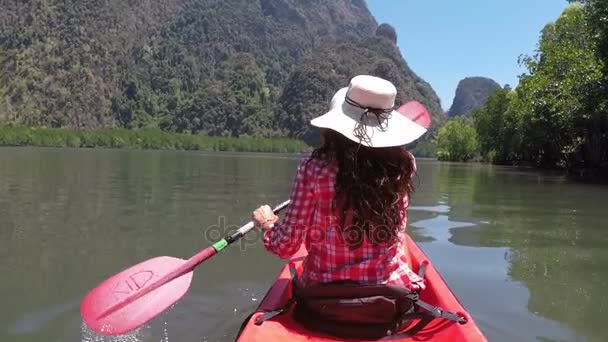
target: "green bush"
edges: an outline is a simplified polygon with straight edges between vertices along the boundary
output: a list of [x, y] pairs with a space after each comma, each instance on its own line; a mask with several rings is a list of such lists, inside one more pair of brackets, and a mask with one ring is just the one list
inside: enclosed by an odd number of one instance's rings
[[478, 145], [477, 135], [475, 129], [471, 124], [467, 124], [462, 118], [458, 117], [450, 121], [439, 130], [437, 137], [437, 156], [439, 160], [464, 162], [472, 159], [477, 156], [478, 149]]
[[294, 153], [307, 151], [311, 148], [302, 141], [289, 139], [271, 139], [247, 137], [240, 138], [234, 137], [212, 137], [204, 135], [182, 134], [164, 132], [156, 129], [141, 129], [137, 130], [115, 129], [103, 129], [92, 131], [80, 131], [64, 129], [15, 127], [0, 127], [0, 146], [43, 146], [47, 147], [120, 148], [145, 149], [219, 151], [252, 152], [271, 152]]

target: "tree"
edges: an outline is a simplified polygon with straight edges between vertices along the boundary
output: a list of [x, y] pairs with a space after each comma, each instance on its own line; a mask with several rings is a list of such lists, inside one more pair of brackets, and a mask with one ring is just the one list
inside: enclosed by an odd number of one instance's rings
[[483, 158], [498, 164], [506, 164], [511, 162], [516, 159], [516, 153], [521, 137], [517, 135], [515, 127], [519, 124], [517, 121], [514, 110], [511, 106], [512, 101], [515, 95], [507, 85], [505, 88], [500, 88], [490, 95], [485, 105], [473, 111], [472, 114], [474, 126], [478, 135], [480, 153]]
[[598, 56], [604, 61], [604, 66], [608, 66], [608, 2], [604, 0], [588, 0], [584, 2], [588, 5], [586, 9], [590, 28], [596, 41]]
[[437, 137], [437, 155], [440, 160], [449, 161], [458, 161], [462, 162], [469, 161], [477, 155], [478, 147], [477, 133], [472, 125], [466, 123], [463, 118], [458, 117], [447, 122], [439, 131]]
[[573, 4], [567, 8], [555, 22], [547, 25], [542, 31], [537, 55], [523, 58], [523, 64], [527, 66], [530, 73], [521, 77], [517, 93], [520, 100], [525, 102], [521, 107], [529, 110], [521, 113], [521, 129], [526, 140], [522, 148], [529, 152], [531, 161], [537, 165], [545, 167], [557, 167], [569, 169], [599, 167], [606, 155], [606, 134], [608, 125], [605, 113], [598, 109], [595, 99], [603, 74], [602, 64], [598, 59], [596, 53], [597, 48], [588, 27], [583, 6], [579, 4]]

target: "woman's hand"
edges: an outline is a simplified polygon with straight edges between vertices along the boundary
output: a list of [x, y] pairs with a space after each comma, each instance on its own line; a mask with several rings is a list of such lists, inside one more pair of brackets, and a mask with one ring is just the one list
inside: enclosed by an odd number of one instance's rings
[[255, 225], [264, 229], [271, 229], [274, 224], [278, 221], [278, 217], [273, 212], [270, 206], [264, 205], [256, 209], [253, 213], [253, 218]]

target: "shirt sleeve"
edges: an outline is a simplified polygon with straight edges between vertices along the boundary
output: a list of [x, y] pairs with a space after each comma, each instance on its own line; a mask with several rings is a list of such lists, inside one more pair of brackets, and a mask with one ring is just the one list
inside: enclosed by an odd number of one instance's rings
[[311, 218], [315, 208], [316, 203], [314, 200], [314, 185], [309, 173], [307, 171], [307, 164], [308, 158], [303, 158], [300, 162], [298, 166], [294, 183], [290, 197], [291, 202], [283, 219], [276, 223], [273, 228], [264, 232], [263, 241], [265, 248], [269, 251], [284, 259], [289, 257], [298, 251], [303, 241], [304, 235], [310, 224]]

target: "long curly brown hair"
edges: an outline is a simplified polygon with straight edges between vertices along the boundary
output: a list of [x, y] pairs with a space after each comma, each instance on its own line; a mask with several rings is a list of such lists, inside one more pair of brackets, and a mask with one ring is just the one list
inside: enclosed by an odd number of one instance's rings
[[[345, 242], [352, 248], [359, 248], [365, 239], [374, 245], [393, 242], [401, 226], [405, 209], [404, 196], [408, 196], [415, 190], [412, 179], [412, 174], [414, 170], [414, 159], [403, 147], [371, 148], [354, 142], [332, 130], [322, 130], [323, 144], [312, 152], [312, 158], [330, 163], [336, 163], [338, 169], [335, 186], [334, 208], [340, 217], [342, 233]], [[352, 221], [347, 225], [346, 219], [350, 210]]]

